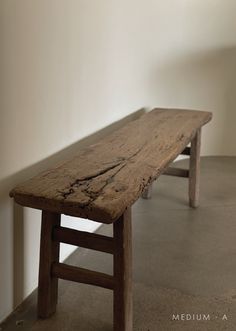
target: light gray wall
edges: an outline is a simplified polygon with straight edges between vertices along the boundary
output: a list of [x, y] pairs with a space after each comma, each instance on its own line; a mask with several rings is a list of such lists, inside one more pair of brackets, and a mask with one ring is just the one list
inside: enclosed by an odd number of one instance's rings
[[[0, 130], [0, 268], [0, 320], [9, 314], [13, 308], [17, 304], [35, 288], [37, 281], [37, 276], [40, 218], [40, 212], [14, 207], [8, 196], [8, 192], [11, 187], [68, 154], [64, 149], [82, 138], [143, 107], [163, 106], [168, 107], [183, 107], [214, 111], [214, 120], [204, 131], [203, 154], [236, 155], [235, 132], [235, 88], [236, 22], [235, 18], [236, 4], [235, 0], [169, 0], [163, 1], [151, 0], [0, 0], [0, 41], [1, 45], [0, 60], [1, 71], [0, 104], [1, 109]], [[97, 227], [95, 223], [76, 222], [78, 227], [92, 231]], [[66, 257], [72, 250], [63, 247], [62, 258]]]

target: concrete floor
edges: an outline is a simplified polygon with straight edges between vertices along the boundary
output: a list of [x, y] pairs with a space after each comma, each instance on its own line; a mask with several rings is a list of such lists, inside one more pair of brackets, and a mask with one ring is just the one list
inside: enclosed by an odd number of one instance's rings
[[[187, 197], [188, 181], [185, 179], [163, 176], [154, 184], [153, 196], [151, 200], [139, 200], [133, 207], [134, 269], [134, 331], [205, 330], [236, 330], [236, 217], [236, 158], [228, 157], [204, 157], [201, 164], [201, 206], [197, 210], [189, 209]], [[69, 282], [60, 280], [58, 312], [51, 318], [44, 321], [36, 321], [36, 293], [1, 327], [6, 331], [22, 330], [39, 331], [112, 331], [112, 293], [108, 290]], [[112, 260], [109, 255], [95, 252], [84, 249], [78, 249], [69, 259], [67, 263], [105, 272], [112, 273]], [[190, 314], [183, 317], [192, 319], [189, 321], [173, 321], [173, 314]], [[112, 226], [103, 226], [98, 232], [107, 235], [112, 235]], [[211, 320], [196, 321], [197, 315], [203, 319], [204, 315]], [[187, 161], [180, 161], [177, 166], [187, 166]]]

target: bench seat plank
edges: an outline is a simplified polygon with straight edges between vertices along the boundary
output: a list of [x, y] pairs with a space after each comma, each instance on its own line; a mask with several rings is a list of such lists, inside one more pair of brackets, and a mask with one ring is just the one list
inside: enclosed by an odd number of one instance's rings
[[97, 143], [82, 150], [72, 159], [41, 173], [12, 190], [10, 194], [20, 205], [89, 219], [104, 223], [112, 223], [122, 215], [126, 208], [132, 205], [153, 180], [157, 178], [165, 169], [184, 149], [194, 136], [197, 130], [211, 119], [212, 114], [208, 112], [173, 109], [154, 109], [102, 139]]

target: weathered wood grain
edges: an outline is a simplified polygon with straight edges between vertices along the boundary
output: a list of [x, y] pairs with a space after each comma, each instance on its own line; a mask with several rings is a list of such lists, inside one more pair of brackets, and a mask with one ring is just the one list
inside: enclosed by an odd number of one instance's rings
[[192, 139], [191, 144], [190, 162], [189, 175], [189, 205], [194, 208], [197, 208], [199, 204], [200, 179], [200, 157], [201, 137], [201, 129], [202, 128], [198, 129], [194, 138]]
[[142, 193], [141, 197], [144, 199], [151, 199], [152, 195], [152, 182]]
[[56, 227], [53, 232], [53, 240], [59, 242], [77, 246], [81, 247], [95, 250], [111, 254], [115, 253], [114, 252], [114, 242], [113, 238], [93, 233], [90, 233], [73, 229], [62, 227]]
[[168, 109], [156, 109], [129, 123], [120, 129], [105, 137], [97, 143], [83, 150], [72, 159], [42, 173], [12, 190], [10, 194], [19, 204], [30, 207], [86, 218], [105, 223], [112, 223], [123, 214], [125, 208], [132, 205], [146, 189], [183, 150], [193, 138], [197, 130], [211, 119], [212, 115], [208, 112]]
[[53, 314], [56, 310], [57, 301], [58, 295], [58, 279], [51, 275], [51, 267], [54, 262], [59, 262], [59, 257], [60, 243], [52, 241], [52, 235], [54, 227], [59, 226], [61, 218], [59, 214], [43, 211], [42, 215], [41, 238], [40, 251], [39, 278], [38, 295], [38, 316], [41, 318], [46, 318]]
[[187, 169], [182, 169], [173, 167], [169, 167], [162, 173], [165, 175], [171, 176], [175, 176], [179, 177], [188, 178], [189, 176], [189, 170]]
[[52, 266], [52, 274], [54, 277], [66, 280], [97, 286], [113, 290], [114, 288], [114, 280], [113, 276], [109, 275], [103, 273], [85, 269], [69, 265], [62, 263], [54, 263]]
[[132, 231], [131, 208], [128, 208], [120, 218], [115, 222], [114, 221], [113, 229], [115, 245], [116, 249], [114, 253], [114, 260], [113, 264], [114, 274], [114, 307], [113, 305], [114, 312], [113, 316], [114, 322], [114, 331], [133, 331], [133, 314], [132, 291]]

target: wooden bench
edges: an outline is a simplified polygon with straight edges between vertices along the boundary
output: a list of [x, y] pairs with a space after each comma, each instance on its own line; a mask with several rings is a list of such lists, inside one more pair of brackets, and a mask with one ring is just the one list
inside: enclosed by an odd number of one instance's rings
[[[141, 196], [148, 198], [151, 194], [151, 183], [162, 174], [185, 177], [189, 177], [189, 201], [191, 207], [197, 207], [199, 198], [199, 172], [201, 127], [211, 120], [212, 115], [208, 112], [172, 109], [154, 109], [102, 139], [98, 143], [82, 150], [74, 158], [40, 174], [13, 189], [9, 194], [21, 205], [42, 210], [42, 219], [38, 295], [38, 317], [46, 318], [53, 314], [57, 308], [58, 278], [103, 287], [114, 291], [114, 331], [132, 331], [132, 252], [131, 223], [131, 205]], [[60, 243], [65, 243], [113, 254], [113, 276], [68, 265], [59, 262], [59, 253]], [[102, 223], [113, 224], [113, 238], [66, 228], [60, 226], [61, 214], [85, 218]], [[190, 170], [171, 168], [170, 163], [180, 154], [190, 155]], [[192, 147], [186, 147], [190, 142]]]

